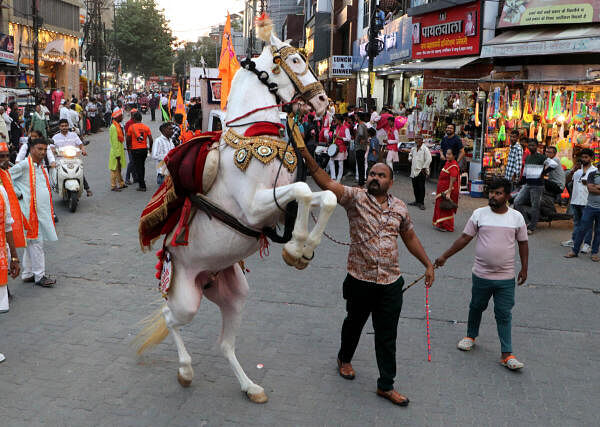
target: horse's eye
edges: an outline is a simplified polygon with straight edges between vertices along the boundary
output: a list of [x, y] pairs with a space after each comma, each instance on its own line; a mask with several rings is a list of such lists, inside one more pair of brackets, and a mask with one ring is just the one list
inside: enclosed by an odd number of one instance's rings
[[294, 64], [297, 64], [299, 62], [297, 58], [294, 58], [293, 61]]

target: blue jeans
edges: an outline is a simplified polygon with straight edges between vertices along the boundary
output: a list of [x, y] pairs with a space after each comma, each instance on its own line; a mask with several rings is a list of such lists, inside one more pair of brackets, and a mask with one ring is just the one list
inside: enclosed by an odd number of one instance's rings
[[[593, 228], [595, 233], [592, 245], [591, 254], [594, 255], [598, 254], [600, 246], [600, 208], [594, 208], [586, 205], [581, 219], [576, 238], [574, 241], [573, 252], [578, 255], [585, 236], [589, 229], [590, 233]], [[595, 220], [595, 226], [593, 225]]]
[[482, 314], [488, 306], [489, 299], [494, 296], [494, 310], [497, 326], [497, 330], [501, 345], [501, 352], [506, 353], [512, 353], [511, 328], [511, 324], [512, 316], [511, 311], [515, 303], [515, 279], [497, 280], [485, 279], [472, 274], [472, 297], [469, 308], [468, 324], [467, 329], [467, 336], [474, 339], [478, 336]]
[[[573, 229], [572, 238], [573, 242], [575, 241], [577, 236], [578, 228], [581, 222], [581, 220], [585, 206], [579, 205], [571, 205], [571, 211], [572, 209], [574, 227]], [[591, 246], [592, 236], [593, 231], [591, 227], [585, 234], [583, 242]]]

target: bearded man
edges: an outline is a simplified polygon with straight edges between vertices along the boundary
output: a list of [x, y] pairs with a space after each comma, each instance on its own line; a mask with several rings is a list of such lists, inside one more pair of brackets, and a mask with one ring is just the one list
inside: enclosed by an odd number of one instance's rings
[[375, 335], [375, 353], [380, 374], [377, 384], [377, 394], [400, 406], [407, 406], [410, 400], [393, 389], [396, 372], [396, 341], [398, 322], [402, 305], [402, 288], [404, 283], [399, 263], [397, 237], [401, 237], [406, 247], [426, 268], [426, 286], [430, 287], [434, 280], [434, 268], [416, 234], [405, 203], [389, 193], [393, 180], [393, 173], [390, 167], [383, 163], [374, 164], [367, 177], [366, 188], [344, 186], [332, 179], [319, 167], [306, 148], [302, 148], [301, 152], [306, 161], [310, 174], [321, 189], [332, 191], [336, 196], [339, 204], [345, 208], [348, 216], [351, 242], [348, 257], [346, 277], [343, 284], [343, 296], [346, 301], [347, 314], [342, 326], [340, 350], [337, 357], [338, 371], [343, 378], [351, 380], [356, 376], [351, 362], [364, 325], [371, 314]]

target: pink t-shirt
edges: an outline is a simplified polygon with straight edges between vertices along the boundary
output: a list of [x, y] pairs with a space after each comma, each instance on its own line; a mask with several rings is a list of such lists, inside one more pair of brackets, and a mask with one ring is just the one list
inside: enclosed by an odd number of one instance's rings
[[57, 114], [59, 110], [60, 106], [61, 99], [63, 99], [64, 95], [63, 91], [58, 90], [52, 93], [53, 110], [53, 114]]
[[528, 241], [526, 222], [521, 213], [511, 208], [504, 214], [494, 213], [488, 205], [475, 210], [467, 223], [463, 232], [468, 235], [473, 236], [477, 235], [473, 273], [480, 278], [492, 280], [515, 279], [515, 254], [516, 242]]

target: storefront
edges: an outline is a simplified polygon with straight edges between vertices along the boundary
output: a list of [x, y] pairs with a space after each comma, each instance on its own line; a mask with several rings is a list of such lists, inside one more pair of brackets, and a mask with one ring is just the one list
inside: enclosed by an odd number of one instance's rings
[[[42, 75], [42, 84], [45, 90], [56, 88], [64, 88], [66, 95], [79, 95], [79, 41], [77, 37], [48, 30], [39, 29], [39, 45], [40, 53], [39, 68]], [[21, 24], [9, 22], [9, 34], [14, 38], [15, 56], [19, 58], [19, 62], [33, 70], [33, 54], [30, 41], [32, 33], [32, 28]], [[28, 76], [27, 80], [28, 86], [34, 86], [33, 78]], [[22, 51], [18, 52], [21, 45]]]
[[481, 57], [494, 59], [495, 64], [494, 71], [486, 80], [488, 84], [485, 136], [482, 148], [482, 166], [487, 178], [504, 174], [509, 148], [507, 133], [516, 128], [522, 135], [536, 139], [542, 148], [547, 145], [555, 146], [562, 164], [567, 170], [571, 168], [577, 152], [582, 148], [591, 148], [596, 152], [596, 162], [600, 154], [600, 116], [599, 112], [600, 86], [600, 69], [598, 58], [600, 47], [600, 1], [553, 0], [549, 1], [533, 0], [516, 9], [505, 6], [498, 22], [498, 27], [506, 30], [483, 44]]

